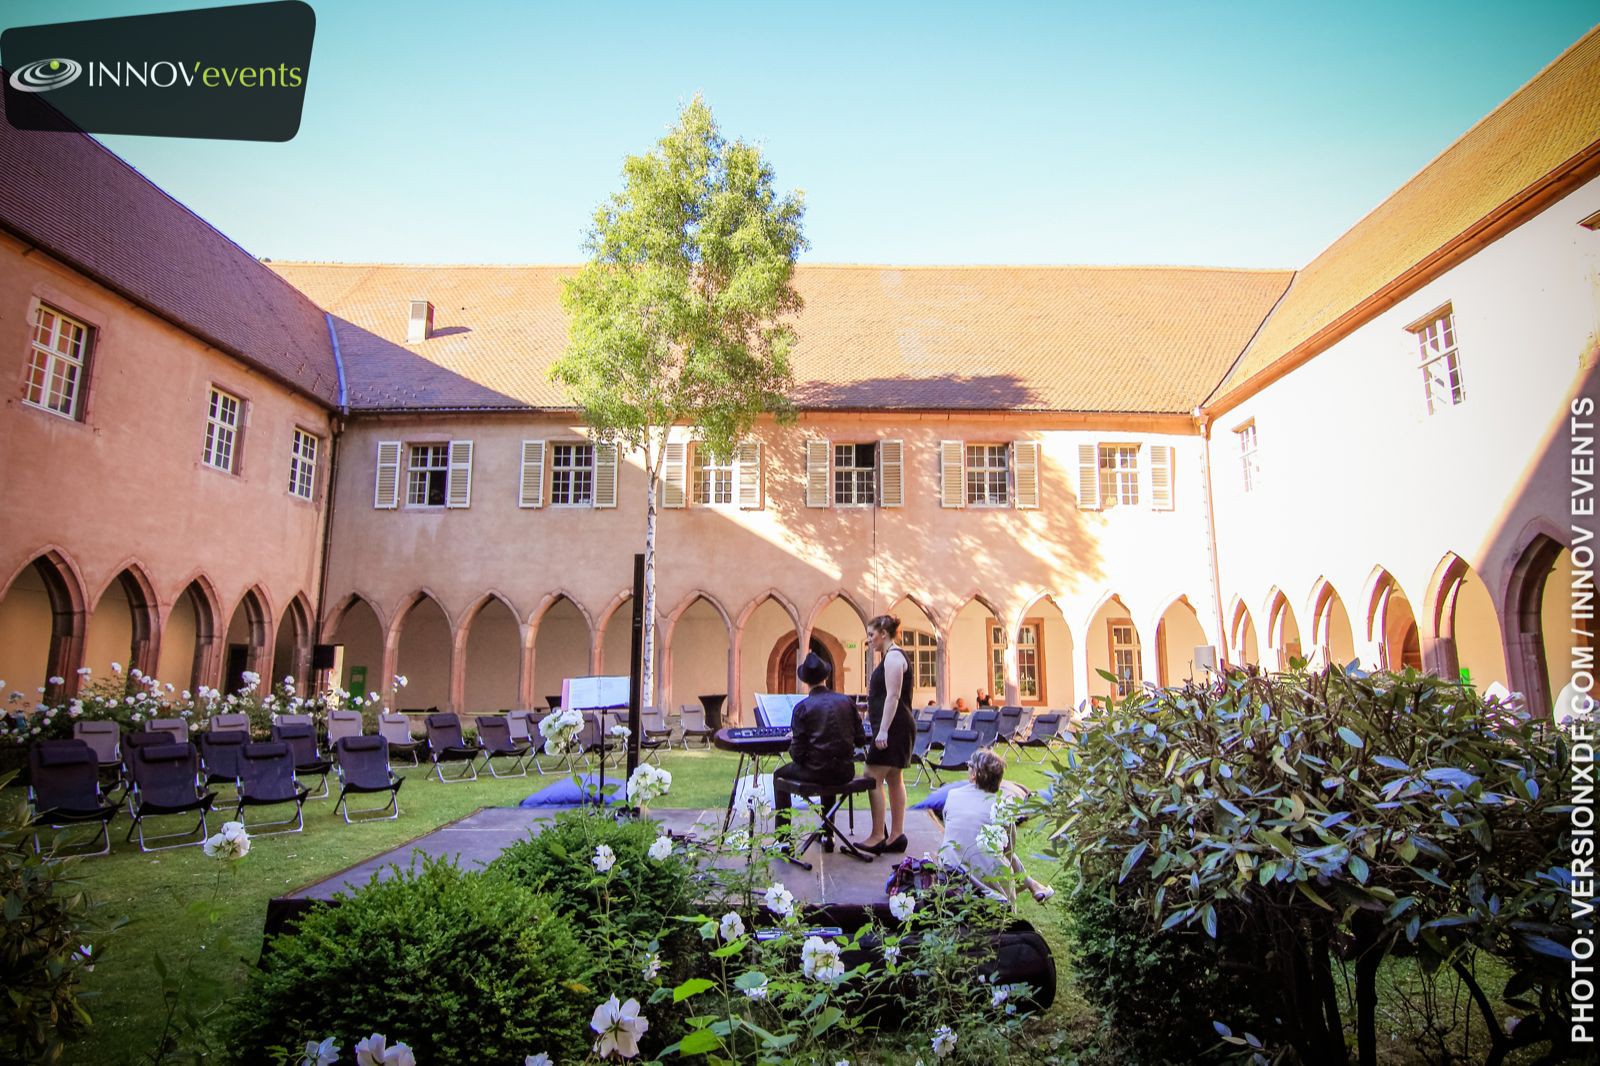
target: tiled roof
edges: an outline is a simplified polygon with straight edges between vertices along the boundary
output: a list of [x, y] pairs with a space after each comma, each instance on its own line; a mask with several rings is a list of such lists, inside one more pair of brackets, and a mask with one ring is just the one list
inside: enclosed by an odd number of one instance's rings
[[[800, 266], [795, 283], [806, 305], [796, 320], [795, 399], [803, 407], [1187, 413], [1206, 396], [1240, 352], [1291, 278], [1289, 272], [1162, 267], [970, 267]], [[341, 320], [339, 334], [353, 408], [523, 407], [558, 408], [569, 406], [547, 372], [564, 347], [567, 328], [559, 284], [573, 266], [428, 266], [273, 262], [269, 265]], [[434, 333], [418, 345], [405, 344], [408, 303], [426, 298], [435, 305]]]
[[337, 374], [324, 315], [310, 300], [87, 134], [19, 131], [3, 118], [5, 94], [0, 94], [0, 225], [190, 333], [330, 405], [337, 401]]
[[1543, 180], [1600, 143], [1600, 30], [1597, 26], [1465, 134], [1298, 273], [1285, 296], [1218, 392], [1225, 398], [1284, 357], [1307, 358], [1336, 338], [1317, 335], [1338, 325], [1339, 320], [1485, 220], [1497, 217]]

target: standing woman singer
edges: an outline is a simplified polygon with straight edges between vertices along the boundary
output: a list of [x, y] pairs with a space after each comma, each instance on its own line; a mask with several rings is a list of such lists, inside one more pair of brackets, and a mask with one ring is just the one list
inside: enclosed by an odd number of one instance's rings
[[[875, 854], [904, 852], [908, 846], [904, 830], [906, 807], [905, 770], [910, 764], [916, 727], [910, 702], [912, 682], [906, 654], [895, 642], [901, 622], [895, 616], [881, 615], [868, 622], [867, 635], [870, 648], [881, 658], [869, 681], [869, 715], [871, 738], [866, 757], [866, 770], [880, 785], [869, 794], [873, 825], [868, 839], [857, 846]], [[886, 793], [889, 812], [887, 827], [885, 823]]]

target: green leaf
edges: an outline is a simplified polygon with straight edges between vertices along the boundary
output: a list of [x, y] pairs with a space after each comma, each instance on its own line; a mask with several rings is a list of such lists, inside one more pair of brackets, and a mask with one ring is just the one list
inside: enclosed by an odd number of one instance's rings
[[1364, 740], [1356, 733], [1347, 727], [1342, 726], [1337, 729], [1338, 734], [1349, 746], [1357, 748], [1363, 748], [1365, 744]]
[[678, 985], [673, 991], [673, 1001], [677, 1003], [687, 999], [699, 993], [714, 987], [714, 982], [704, 978], [691, 978]]
[[1118, 879], [1118, 883], [1124, 882], [1142, 856], [1147, 850], [1149, 845], [1145, 842], [1139, 842], [1129, 853], [1123, 862], [1120, 875]]
[[1296, 889], [1320, 907], [1331, 912], [1335, 912], [1335, 908], [1305, 882], [1296, 882]]
[[1350, 872], [1358, 882], [1365, 884], [1369, 876], [1369, 869], [1367, 863], [1359, 855], [1351, 854], [1347, 861], [1347, 866]]
[[822, 1012], [811, 1022], [810, 1032], [813, 1037], [818, 1036], [837, 1023], [843, 1016], [843, 1011], [835, 1006], [830, 1006]]
[[678, 1052], [683, 1055], [692, 1055], [703, 1054], [721, 1047], [721, 1039], [708, 1029], [700, 1029], [690, 1033], [678, 1044]]

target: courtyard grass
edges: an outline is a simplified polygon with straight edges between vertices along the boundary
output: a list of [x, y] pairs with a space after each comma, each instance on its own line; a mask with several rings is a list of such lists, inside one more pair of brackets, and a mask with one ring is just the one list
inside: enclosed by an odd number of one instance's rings
[[[75, 861], [71, 870], [109, 917], [126, 918], [128, 922], [103, 940], [104, 955], [88, 978], [86, 1003], [95, 1020], [91, 1034], [69, 1047], [63, 1061], [71, 1066], [118, 1066], [149, 1061], [162, 1032], [166, 1012], [156, 959], [172, 974], [192, 959], [199, 975], [191, 994], [202, 1002], [217, 1002], [242, 986], [246, 970], [258, 957], [268, 899], [316, 882], [485, 807], [511, 806], [558, 777], [493, 780], [447, 786], [425, 778], [421, 770], [404, 769], [408, 781], [399, 794], [403, 812], [399, 820], [347, 826], [333, 812], [333, 798], [307, 802], [304, 834], [257, 837], [247, 858], [227, 869], [194, 847], [146, 855], [119, 840], [127, 821], [120, 817], [112, 826], [117, 843], [111, 856]], [[655, 807], [717, 808], [726, 804], [736, 757], [719, 751], [674, 751], [663, 760], [673, 775], [672, 792]], [[1059, 909], [1023, 901], [1023, 912], [1051, 942], [1062, 978], [1062, 991], [1043, 1025], [1082, 1034], [1093, 1028], [1093, 1012], [1071, 990]], [[193, 901], [213, 898], [219, 902], [219, 929], [231, 950], [201, 952], [188, 908]], [[1007, 776], [1034, 789], [1048, 783], [1040, 767], [1018, 762]], [[1029, 856], [1024, 843], [1024, 859], [1043, 880], [1055, 874], [1049, 862]], [[911, 803], [928, 793], [925, 786], [911, 789]], [[857, 835], [864, 835], [868, 826], [858, 810]], [[225, 789], [218, 811], [228, 811]], [[221, 813], [212, 820], [213, 832], [223, 819]]]

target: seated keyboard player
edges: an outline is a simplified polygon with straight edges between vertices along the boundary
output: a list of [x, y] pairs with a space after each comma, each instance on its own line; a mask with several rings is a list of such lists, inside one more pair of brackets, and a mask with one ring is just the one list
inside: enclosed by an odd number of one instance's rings
[[789, 824], [794, 793], [806, 794], [806, 785], [842, 785], [855, 778], [855, 752], [867, 739], [853, 700], [826, 687], [831, 671], [828, 663], [812, 652], [797, 668], [797, 679], [810, 687], [808, 696], [794, 706], [791, 725], [790, 761], [773, 772], [773, 784], [777, 827], [781, 833]]

